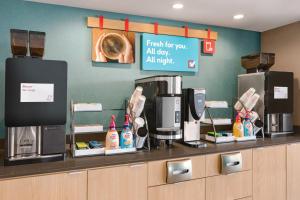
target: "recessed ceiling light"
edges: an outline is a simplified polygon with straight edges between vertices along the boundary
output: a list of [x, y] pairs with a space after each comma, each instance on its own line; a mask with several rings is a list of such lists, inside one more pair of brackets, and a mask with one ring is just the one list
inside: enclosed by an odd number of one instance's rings
[[175, 5], [174, 3], [172, 7], [175, 9], [182, 9], [184, 7], [183, 4], [179, 3], [175, 3]]
[[234, 15], [233, 18], [233, 19], [238, 20], [245, 18], [244, 17], [244, 15], [242, 14], [236, 14], [238, 15]]

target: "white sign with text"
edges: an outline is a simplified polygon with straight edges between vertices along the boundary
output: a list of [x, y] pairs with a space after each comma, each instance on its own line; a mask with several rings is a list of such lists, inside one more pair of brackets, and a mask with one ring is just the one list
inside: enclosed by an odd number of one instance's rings
[[21, 83], [20, 92], [20, 102], [54, 102], [54, 84], [38, 83]]
[[274, 99], [288, 99], [288, 87], [279, 87], [275, 86], [274, 89]]

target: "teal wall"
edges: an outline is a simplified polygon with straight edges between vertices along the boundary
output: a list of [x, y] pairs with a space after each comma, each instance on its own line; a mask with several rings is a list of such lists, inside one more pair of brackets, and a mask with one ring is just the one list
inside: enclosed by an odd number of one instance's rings
[[[127, 17], [127, 15], [58, 6], [34, 3], [21, 0], [1, 0], [0, 3], [0, 137], [4, 136], [4, 123], [3, 119], [4, 111], [4, 75], [5, 59], [11, 56], [9, 30], [12, 28], [33, 30], [46, 32], [46, 46], [45, 59], [67, 60], [69, 69], [68, 92], [69, 101], [71, 99], [79, 101], [101, 102], [105, 109], [115, 109], [122, 108], [124, 99], [128, 97], [132, 91], [135, 79], [147, 76], [159, 74], [168, 74], [163, 72], [146, 72], [140, 70], [140, 39], [139, 34], [136, 35], [137, 39], [136, 46], [136, 63], [131, 65], [111, 64], [94, 64], [91, 60], [91, 31], [86, 25], [86, 20], [87, 16], [94, 16], [103, 15], [108, 18], [121, 19]], [[207, 89], [207, 93], [208, 99], [223, 100], [227, 100], [230, 104], [233, 98], [236, 94], [236, 75], [244, 72], [240, 66], [240, 56], [259, 51], [260, 49], [260, 33], [256, 32], [235, 29], [220, 27], [210, 27], [219, 34], [216, 54], [212, 56], [200, 56], [200, 69], [198, 73], [192, 74], [180, 73], [183, 77], [183, 87], [203, 87]], [[157, 21], [161, 24], [177, 26], [182, 26], [187, 24], [182, 22], [149, 18], [136, 16], [128, 16], [131, 21], [152, 22]], [[188, 27], [204, 29], [209, 26], [190, 23]], [[106, 120], [111, 113], [108, 111], [103, 114]], [[119, 119], [123, 119], [121, 115], [117, 110], [115, 114], [119, 114]], [[81, 116], [82, 121], [88, 116]]]

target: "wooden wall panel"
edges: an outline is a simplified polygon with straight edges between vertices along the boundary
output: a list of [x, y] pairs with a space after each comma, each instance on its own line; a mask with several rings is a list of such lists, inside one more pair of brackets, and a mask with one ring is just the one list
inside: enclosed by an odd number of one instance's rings
[[275, 65], [270, 69], [276, 71], [287, 71], [294, 72], [294, 79], [295, 77], [294, 86], [294, 124], [300, 126], [300, 104], [298, 103], [300, 100], [300, 62], [299, 58], [300, 52], [300, 21], [289, 25], [266, 31], [261, 34], [261, 51], [266, 52], [275, 53]]
[[[154, 33], [154, 24], [147, 23], [133, 22], [129, 22], [129, 31], [137, 32], [150, 33]], [[161, 34], [171, 35], [178, 36], [185, 36], [185, 29], [182, 27], [168, 26], [162, 25], [158, 25], [158, 33]], [[125, 22], [121, 20], [117, 20], [109, 19], [104, 18], [103, 23], [103, 28], [106, 29], [125, 30]], [[208, 32], [205, 30], [192, 29], [188, 29], [188, 36], [192, 38], [208, 38]], [[91, 28], [95, 28], [99, 27], [99, 18], [95, 17], [88, 17], [87, 20], [87, 26]], [[218, 34], [217, 32], [211, 31], [210, 35], [210, 39], [217, 40]]]

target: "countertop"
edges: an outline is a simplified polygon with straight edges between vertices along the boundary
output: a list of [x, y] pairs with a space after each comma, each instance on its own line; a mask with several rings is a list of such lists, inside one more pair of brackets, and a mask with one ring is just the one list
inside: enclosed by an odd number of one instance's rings
[[256, 141], [252, 141], [236, 143], [212, 144], [210, 142], [206, 148], [198, 148], [200, 149], [185, 146], [181, 144], [175, 143], [173, 147], [168, 149], [155, 149], [155, 150], [139, 152], [134, 154], [128, 154], [109, 156], [100, 156], [77, 158], [68, 158], [64, 161], [32, 164], [13, 166], [3, 166], [3, 160], [1, 160], [0, 167], [0, 179], [14, 178], [24, 176], [36, 175], [76, 170], [92, 168], [105, 167], [116, 165], [135, 163], [159, 160], [185, 157], [208, 154], [240, 150], [284, 144], [296, 143], [300, 142], [300, 134], [294, 134], [294, 135], [283, 137], [259, 139]]

